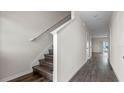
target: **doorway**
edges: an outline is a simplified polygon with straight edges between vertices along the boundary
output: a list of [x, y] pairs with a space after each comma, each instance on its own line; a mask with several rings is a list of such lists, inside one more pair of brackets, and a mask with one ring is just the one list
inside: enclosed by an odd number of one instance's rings
[[108, 55], [108, 46], [109, 48], [108, 44], [109, 45], [108, 42], [109, 41], [103, 41], [103, 53], [107, 53]]

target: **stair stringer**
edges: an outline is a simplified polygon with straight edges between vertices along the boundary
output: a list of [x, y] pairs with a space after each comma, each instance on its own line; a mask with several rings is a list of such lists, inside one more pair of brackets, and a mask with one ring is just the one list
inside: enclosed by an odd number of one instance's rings
[[42, 51], [38, 54], [32, 62], [31, 67], [38, 65], [39, 65], [39, 59], [44, 59], [44, 54], [46, 54], [50, 52], [47, 50], [52, 49], [53, 42], [51, 43]]

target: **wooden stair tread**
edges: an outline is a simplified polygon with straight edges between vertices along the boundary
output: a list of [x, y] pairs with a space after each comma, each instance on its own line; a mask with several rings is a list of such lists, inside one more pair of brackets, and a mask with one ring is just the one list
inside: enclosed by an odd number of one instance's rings
[[45, 79], [41, 82], [52, 82], [50, 80], [46, 79]]
[[19, 82], [24, 80], [32, 76], [33, 74], [34, 73], [31, 73], [24, 75], [14, 79], [7, 82]]
[[39, 62], [40, 64], [36, 66], [32, 67], [33, 68], [33, 72], [19, 77], [15, 79], [8, 81], [11, 82], [52, 82], [53, 80], [53, 49], [49, 49], [48, 51], [50, 52], [48, 54], [44, 54], [45, 59], [44, 57], [44, 59], [40, 59]]
[[31, 82], [35, 80], [40, 78], [42, 76], [37, 75], [33, 75], [33, 76], [28, 78], [22, 81], [25, 82]]
[[53, 63], [51, 62], [45, 62], [42, 64], [47, 64], [53, 66]]
[[53, 64], [48, 62], [43, 62], [45, 63], [41, 63], [40, 66], [45, 66], [49, 68], [51, 71], [53, 68]]
[[[44, 82], [46, 79], [40, 75], [34, 75], [33, 73], [29, 73], [29, 74], [24, 75], [15, 79], [8, 81], [9, 82]], [[41, 80], [41, 78], [44, 78], [44, 80]], [[45, 81], [48, 82], [50, 81]]]
[[43, 59], [44, 60], [39, 60], [40, 64], [40, 65], [44, 65], [49, 67], [53, 67], [53, 61], [47, 61]]
[[49, 60], [41, 59], [38, 61], [41, 63], [45, 63], [46, 62], [50, 64], [53, 64], [53, 60]]
[[53, 74], [53, 69], [48, 68], [50, 67], [38, 65], [33, 67], [34, 74], [36, 74], [36, 73], [43, 76], [44, 77], [50, 80], [52, 80], [53, 76], [52, 72]]
[[53, 61], [53, 55], [48, 54], [44, 54], [46, 62], [47, 61]]
[[44, 81], [44, 79], [46, 78], [43, 77], [39, 78], [31, 82], [40, 82]]
[[43, 66], [37, 65], [38, 66], [34, 66], [33, 68], [42, 72], [49, 73], [47, 74], [52, 74], [53, 71], [48, 68], [47, 66]]
[[38, 79], [33, 81], [34, 82], [52, 82], [46, 78], [42, 77]]
[[44, 53], [45, 57], [49, 57], [53, 58], [53, 54], [45, 54]]
[[[44, 77], [45, 79], [46, 77], [46, 81], [44, 79], [43, 82], [44, 82], [48, 81], [46, 82], [51, 81], [52, 81], [53, 75], [53, 49], [49, 49], [49, 53], [48, 54], [44, 54], [45, 59], [44, 57], [44, 59], [40, 59], [39, 62], [40, 64], [36, 66], [32, 67], [33, 69], [34, 74], [38, 74]], [[42, 81], [42, 77], [41, 79], [39, 78], [40, 79], [33, 81], [36, 82], [34, 81], [38, 82], [36, 81]]]

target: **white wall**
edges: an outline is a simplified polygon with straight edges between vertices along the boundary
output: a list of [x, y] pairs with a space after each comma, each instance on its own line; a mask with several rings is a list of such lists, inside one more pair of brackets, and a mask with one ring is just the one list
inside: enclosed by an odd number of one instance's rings
[[57, 33], [57, 67], [58, 65], [57, 70], [57, 77], [58, 81], [65, 82], [65, 81], [69, 81], [76, 73], [86, 62], [87, 61], [86, 56], [86, 46], [87, 40], [86, 33], [88, 33], [87, 29], [84, 23], [83, 23], [78, 15], [78, 12], [75, 13], [75, 18], [72, 22], [62, 29]]
[[62, 19], [66, 16], [67, 16], [68, 12], [0, 12], [0, 80], [4, 81], [7, 80], [14, 78], [20, 75], [28, 73], [32, 71], [32, 65], [34, 60], [45, 48], [49, 46], [50, 43], [52, 43], [52, 35], [48, 33], [34, 41], [33, 42], [29, 41], [34, 35], [40, 31], [44, 31]]
[[92, 39], [91, 35], [87, 29], [86, 30], [86, 35], [85, 33], [86, 39], [86, 59], [90, 59], [92, 55]]
[[111, 45], [110, 50], [110, 62], [118, 79], [120, 80], [118, 81], [124, 81], [124, 58], [123, 60], [124, 52], [124, 12], [114, 12], [112, 18], [110, 28], [110, 41]]
[[92, 40], [93, 48], [92, 52], [96, 52], [101, 53], [103, 52], [103, 41], [108, 41], [108, 38], [106, 37], [93, 37]]
[[89, 39], [89, 44], [90, 48], [89, 46], [90, 52], [89, 50], [90, 54], [89, 58], [93, 57], [92, 56], [92, 50], [93, 52], [92, 45], [93, 47], [92, 40], [92, 34], [90, 32], [89, 37], [90, 41]]

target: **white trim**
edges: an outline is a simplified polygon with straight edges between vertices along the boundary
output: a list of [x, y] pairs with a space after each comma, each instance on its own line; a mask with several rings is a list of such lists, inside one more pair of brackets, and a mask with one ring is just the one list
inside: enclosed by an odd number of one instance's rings
[[54, 56], [53, 63], [54, 61], [53, 68], [54, 66], [53, 70], [54, 68], [53, 73], [53, 82], [57, 82], [58, 81], [57, 78], [57, 69], [58, 71], [57, 66], [57, 34], [54, 34], [53, 37], [53, 47], [54, 49], [53, 50]]
[[75, 12], [73, 11], [71, 11], [71, 20], [75, 19]]
[[24, 75], [28, 74], [32, 72], [32, 70], [30, 70], [28, 71], [23, 72], [16, 74], [15, 74], [6, 78], [1, 79], [0, 82], [6, 82], [14, 79]]
[[117, 78], [120, 83], [121, 81], [116, 71], [116, 68], [113, 66], [112, 61], [112, 34], [111, 27], [112, 19], [114, 15], [114, 12], [113, 14], [110, 21], [109, 28], [109, 58], [110, 64], [112, 68], [114, 73], [115, 73], [116, 77]]
[[57, 72], [58, 74], [57, 69], [58, 71], [57, 66], [57, 34], [60, 30], [61, 32], [61, 28], [62, 29], [69, 24], [75, 19], [75, 12], [71, 12], [71, 19], [60, 26], [50, 33], [53, 35], [53, 52], [54, 56], [53, 67], [54, 67], [53, 70], [54, 68], [53, 75], [53, 82], [57, 82], [58, 81], [58, 77], [56, 76], [58, 76]]
[[[116, 71], [113, 65], [110, 63], [111, 67], [112, 67], [113, 71], [115, 74], [118, 81], [121, 82], [121, 80], [116, 72]], [[122, 82], [123, 82], [123, 81], [122, 80]]]

